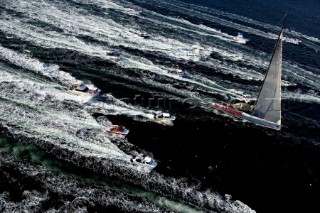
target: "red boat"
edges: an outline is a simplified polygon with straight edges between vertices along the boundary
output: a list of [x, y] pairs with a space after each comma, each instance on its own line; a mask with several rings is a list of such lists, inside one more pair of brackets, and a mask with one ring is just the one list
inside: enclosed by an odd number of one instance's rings
[[126, 130], [124, 126], [115, 125], [117, 126], [114, 126], [106, 131], [108, 132], [108, 133], [120, 135], [125, 136], [129, 133], [129, 131], [127, 128]]

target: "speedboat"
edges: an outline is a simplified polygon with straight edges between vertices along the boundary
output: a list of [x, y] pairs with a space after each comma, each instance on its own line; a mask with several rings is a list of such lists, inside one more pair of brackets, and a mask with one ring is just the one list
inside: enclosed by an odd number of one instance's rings
[[248, 40], [244, 38], [242, 33], [238, 32], [238, 34], [235, 38], [235, 41], [238, 43], [242, 44], [246, 44], [246, 43]]
[[86, 95], [94, 96], [98, 94], [100, 91], [99, 89], [95, 88], [90, 88], [85, 84], [82, 82], [79, 84], [74, 84], [70, 86], [69, 91], [73, 92], [71, 93]]
[[142, 10], [138, 8], [134, 8], [136, 9], [133, 9], [135, 15], [139, 15], [142, 11]]
[[171, 115], [168, 113], [158, 113], [160, 114], [155, 114], [154, 117], [155, 120], [166, 120], [173, 121], [177, 118], [175, 116]]
[[208, 56], [208, 52], [210, 54], [206, 49], [198, 44], [192, 46], [192, 51], [188, 53], [187, 54], [187, 55], [190, 59], [191, 60], [195, 62], [196, 61], [203, 60]]
[[288, 81], [282, 80], [281, 81], [281, 86], [288, 87], [292, 86], [296, 86], [297, 84], [296, 83], [292, 83]]
[[130, 161], [133, 164], [137, 166], [139, 170], [142, 170], [146, 172], [150, 172], [157, 166], [157, 162], [155, 160], [148, 156], [142, 155], [144, 154], [140, 154], [136, 156], [131, 158]]
[[146, 39], [152, 38], [151, 37], [151, 35], [146, 33], [142, 33], [140, 36]]
[[122, 52], [116, 51], [114, 51], [112, 52], [106, 54], [110, 56], [120, 57], [121, 53]]
[[185, 77], [186, 76], [186, 72], [180, 69], [172, 69], [168, 70], [169, 75], [170, 74], [173, 74], [181, 77]]
[[114, 134], [124, 136], [126, 136], [129, 132], [130, 131], [123, 126], [116, 125], [106, 131], [109, 132], [107, 133]]

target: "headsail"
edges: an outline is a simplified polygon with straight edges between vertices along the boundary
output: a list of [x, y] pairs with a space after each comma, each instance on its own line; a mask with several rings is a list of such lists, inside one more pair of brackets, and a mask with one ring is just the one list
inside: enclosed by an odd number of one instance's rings
[[271, 60], [271, 61], [261, 89], [257, 100], [254, 107], [253, 116], [255, 116], [281, 125], [281, 83], [282, 61], [282, 48], [283, 30], [282, 28]]

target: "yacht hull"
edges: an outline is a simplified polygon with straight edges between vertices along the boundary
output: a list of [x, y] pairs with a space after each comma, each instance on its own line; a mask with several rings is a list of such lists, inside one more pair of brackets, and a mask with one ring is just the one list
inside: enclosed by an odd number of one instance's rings
[[212, 107], [218, 110], [230, 115], [247, 121], [260, 126], [269, 128], [277, 130], [281, 130], [281, 125], [278, 124], [261, 118], [256, 117], [246, 113], [230, 107], [216, 103], [212, 103]]

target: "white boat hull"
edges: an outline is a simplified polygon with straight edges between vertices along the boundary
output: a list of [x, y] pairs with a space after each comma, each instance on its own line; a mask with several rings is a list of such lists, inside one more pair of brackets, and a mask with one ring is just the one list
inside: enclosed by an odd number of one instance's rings
[[157, 166], [155, 165], [156, 166], [152, 165], [144, 164], [136, 163], [137, 168], [138, 170], [144, 172], [149, 173]]
[[175, 121], [175, 118], [155, 118], [156, 121]]
[[90, 97], [94, 97], [98, 95], [100, 91], [99, 89], [98, 91], [94, 93], [80, 92], [82, 91], [73, 90], [69, 90], [71, 94], [72, 93], [78, 95]]
[[267, 120], [256, 117], [246, 113], [227, 106], [216, 103], [212, 103], [212, 107], [216, 109], [232, 116], [235, 117], [242, 119], [257, 125], [273, 129], [277, 130], [281, 130], [281, 125], [278, 124]]
[[157, 162], [155, 161], [154, 160], [151, 164], [138, 162], [130, 160], [130, 163], [134, 164], [132, 165], [135, 166], [138, 171], [149, 173], [157, 166]]

